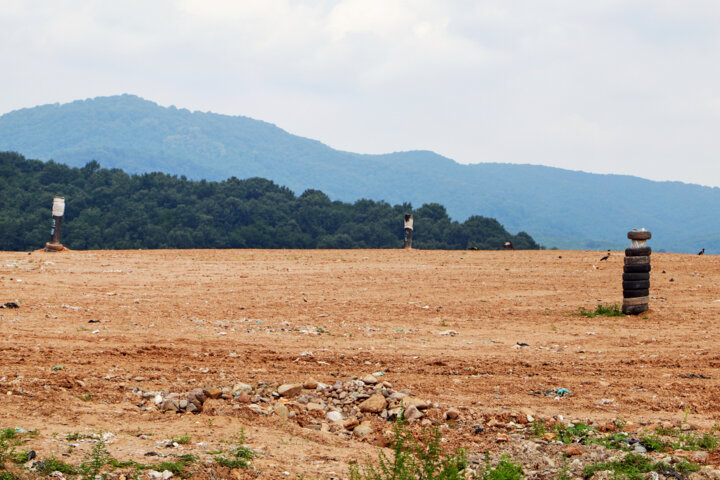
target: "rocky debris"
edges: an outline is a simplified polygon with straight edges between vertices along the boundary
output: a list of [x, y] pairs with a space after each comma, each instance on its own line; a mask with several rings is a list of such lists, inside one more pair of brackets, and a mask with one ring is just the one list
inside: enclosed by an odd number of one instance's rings
[[375, 393], [366, 400], [359, 404], [360, 412], [380, 413], [384, 410], [387, 405], [387, 402], [384, 396], [380, 393]]
[[173, 473], [168, 470], [164, 470], [163, 472], [159, 472], [154, 470], [148, 470], [145, 474], [146, 477], [151, 480], [167, 480], [173, 477]]
[[278, 387], [277, 392], [280, 396], [287, 397], [292, 397], [296, 395], [302, 391], [304, 385], [297, 383], [293, 384], [284, 384]]
[[185, 395], [174, 393], [165, 392], [144, 391], [136, 387], [133, 392], [144, 400], [137, 405], [142, 408], [149, 401], [155, 404], [160, 411], [167, 412], [184, 413], [182, 412], [197, 413], [202, 412], [204, 404], [207, 398], [213, 398], [208, 391], [198, 388], [192, 390]]
[[460, 413], [458, 409], [454, 408], [450, 408], [445, 412], [444, 417], [447, 420], [457, 420], [460, 415]]

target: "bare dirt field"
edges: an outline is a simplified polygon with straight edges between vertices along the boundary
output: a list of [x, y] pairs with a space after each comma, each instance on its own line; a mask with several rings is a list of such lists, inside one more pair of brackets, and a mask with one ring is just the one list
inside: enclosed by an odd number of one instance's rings
[[[568, 453], [552, 433], [529, 431], [532, 420], [554, 423], [583, 422], [605, 431], [624, 426], [633, 436], [661, 425], [703, 433], [720, 423], [720, 257], [653, 253], [650, 312], [637, 316], [589, 318], [578, 314], [580, 307], [592, 310], [599, 304], [622, 304], [622, 251], [600, 263], [601, 252], [535, 251], [402, 251], [190, 250], [180, 251], [0, 252], [0, 304], [17, 301], [19, 308], [0, 310], [0, 427], [38, 431], [24, 444], [44, 459], [52, 456], [72, 464], [80, 463], [92, 445], [91, 435], [106, 433], [107, 448], [115, 459], [154, 463], [192, 452], [200, 460], [188, 469], [195, 478], [347, 478], [349, 464], [375, 458], [393, 424], [381, 418], [397, 399], [417, 399], [422, 417], [412, 427], [438, 425], [447, 448], [466, 447], [470, 459], [507, 452], [521, 459], [529, 477], [555, 478], [560, 465], [551, 459], [566, 456], [586, 459], [569, 466], [572, 477], [589, 461], [605, 458], [595, 447], [578, 444], [581, 451]], [[213, 468], [213, 452], [229, 450], [229, 440], [244, 428], [246, 445], [258, 453], [249, 470]], [[208, 390], [202, 413], [161, 412], [154, 399], [170, 392], [185, 395], [196, 387]], [[358, 402], [384, 389], [388, 404], [383, 414], [359, 410]], [[655, 454], [686, 456], [718, 468], [720, 456], [714, 447], [705, 455], [685, 451]], [[279, 397], [278, 385], [308, 382], [311, 378], [321, 386]], [[375, 373], [378, 384], [355, 382], [355, 403], [346, 388], [348, 381]], [[337, 408], [344, 420], [333, 423], [326, 414]], [[184, 436], [191, 441], [168, 446], [163, 441]], [[253, 387], [247, 393], [235, 387], [241, 382]], [[358, 421], [370, 428], [354, 433]], [[554, 394], [564, 387], [570, 395]]]

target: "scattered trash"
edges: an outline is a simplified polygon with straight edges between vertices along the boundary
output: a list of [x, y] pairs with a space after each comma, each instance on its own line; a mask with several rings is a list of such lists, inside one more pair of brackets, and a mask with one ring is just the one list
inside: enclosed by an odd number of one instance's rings
[[6, 308], [10, 309], [19, 308], [19, 304], [16, 302], [8, 302], [0, 306], [0, 308]]
[[378, 376], [382, 376], [385, 375], [385, 372], [381, 371], [377, 371], [379, 372], [374, 372], [372, 375], [376, 377]]
[[681, 379], [682, 378], [693, 379], [711, 379], [711, 377], [709, 376], [704, 375], [700, 374], [696, 374], [692, 373], [694, 374], [680, 374]]
[[100, 323], [100, 320], [92, 319], [87, 322], [89, 323]]
[[460, 333], [454, 330], [447, 330], [437, 333], [440, 335], [444, 335], [455, 336], [459, 334]]
[[59, 371], [63, 369], [64, 367], [61, 365], [55, 365], [57, 366], [53, 366], [52, 369], [54, 371]]
[[561, 388], [557, 390], [557, 395], [560, 396], [569, 396], [571, 393], [569, 389], [563, 388]]
[[524, 342], [516, 342], [517, 345], [521, 347], [529, 347], [529, 344]]
[[100, 330], [98, 329], [94, 330], [93, 329], [92, 334], [94, 334], [100, 333]]

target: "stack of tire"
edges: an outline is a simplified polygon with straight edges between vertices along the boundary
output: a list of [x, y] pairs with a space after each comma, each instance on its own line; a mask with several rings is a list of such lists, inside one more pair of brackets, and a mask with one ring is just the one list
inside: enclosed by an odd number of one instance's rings
[[628, 237], [632, 242], [632, 247], [625, 250], [623, 281], [623, 301], [622, 312], [627, 315], [634, 315], [642, 313], [649, 309], [649, 299], [650, 277], [651, 263], [650, 265], [651, 248], [646, 245], [646, 240], [651, 239], [651, 233], [643, 230], [640, 231], [634, 230], [628, 233]]

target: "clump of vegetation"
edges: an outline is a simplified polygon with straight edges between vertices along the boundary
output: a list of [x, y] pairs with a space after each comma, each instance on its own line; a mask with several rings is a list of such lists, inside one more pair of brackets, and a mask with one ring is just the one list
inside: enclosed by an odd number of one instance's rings
[[509, 457], [505, 455], [495, 467], [487, 467], [482, 476], [482, 480], [521, 480], [523, 476], [522, 466], [511, 461]]
[[217, 454], [214, 458], [219, 465], [229, 468], [249, 468], [249, 462], [256, 454], [248, 447], [244, 446], [245, 440], [245, 433], [243, 429], [237, 434], [235, 442], [237, 445], [228, 451], [228, 456], [226, 456], [222, 453]]
[[592, 427], [583, 423], [576, 423], [569, 426], [562, 424], [556, 424], [553, 428], [557, 434], [557, 438], [565, 444], [573, 443], [574, 442], [585, 443], [589, 436], [594, 430]]
[[192, 437], [186, 433], [185, 435], [177, 437], [171, 439], [171, 442], [176, 443], [180, 445], [186, 445], [190, 443], [192, 439]]
[[100, 473], [105, 466], [109, 464], [112, 458], [106, 448], [106, 444], [101, 437], [93, 446], [91, 450], [88, 454], [85, 462], [80, 465], [79, 469], [83, 476], [83, 480], [94, 480]]
[[[394, 436], [391, 442], [393, 454], [391, 459], [381, 451], [376, 465], [369, 461], [362, 467], [353, 464], [350, 469], [350, 479], [355, 480], [408, 480], [420, 478], [428, 480], [460, 480], [464, 478], [463, 473], [467, 466], [467, 461], [464, 450], [460, 449], [452, 453], [445, 452], [441, 444], [441, 438], [439, 430], [423, 431], [419, 439], [415, 438], [406, 426], [402, 414], [393, 426]], [[493, 477], [492, 480], [516, 480], [513, 478], [497, 478]]]
[[611, 317], [620, 317], [625, 316], [622, 312], [620, 308], [617, 304], [609, 305], [604, 305], [600, 304], [593, 310], [588, 310], [580, 306], [579, 315], [590, 318], [594, 318], [598, 316]]
[[54, 457], [38, 462], [38, 471], [45, 475], [49, 475], [54, 472], [57, 471], [67, 475], [75, 475], [79, 473], [79, 470], [75, 467], [60, 460]]
[[678, 473], [684, 474], [699, 470], [699, 465], [684, 460], [681, 462], [672, 466], [663, 462], [654, 462], [642, 455], [632, 454], [628, 454], [621, 460], [610, 462], [604, 462], [586, 466], [583, 470], [583, 474], [586, 479], [591, 478], [596, 472], [603, 471], [612, 471], [614, 479], [640, 480], [643, 478], [642, 474], [652, 472], [660, 473], [666, 476], [674, 476]]

